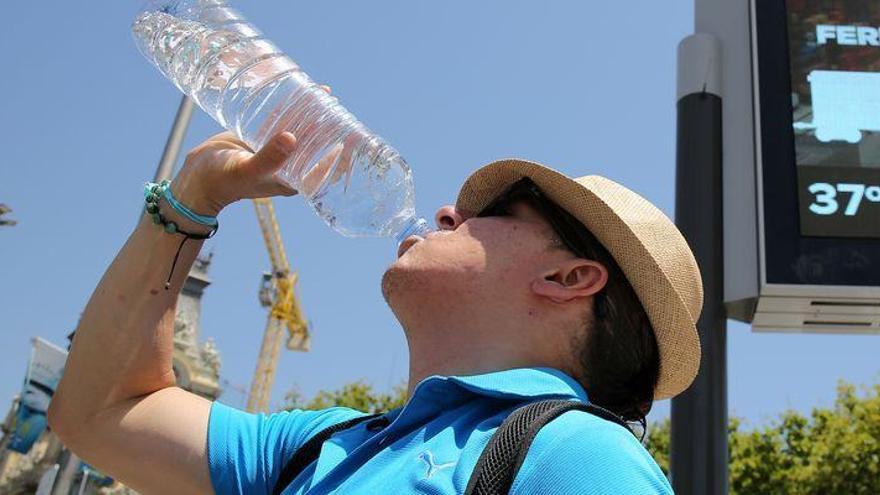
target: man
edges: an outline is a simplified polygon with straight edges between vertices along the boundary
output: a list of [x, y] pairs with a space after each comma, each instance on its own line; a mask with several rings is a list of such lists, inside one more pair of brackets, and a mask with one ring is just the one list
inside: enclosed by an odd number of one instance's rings
[[[590, 401], [634, 422], [644, 418], [654, 399], [669, 398], [688, 387], [698, 368], [700, 351], [695, 325], [702, 302], [701, 276], [685, 240], [665, 215], [636, 194], [596, 175], [573, 180], [538, 164], [506, 159], [478, 170], [464, 183], [455, 206], [444, 206], [436, 213], [437, 233], [407, 239], [381, 281], [384, 296], [402, 326], [410, 348], [409, 399], [405, 407], [336, 434], [323, 444], [319, 457], [287, 486], [284, 494], [353, 493], [461, 493], [490, 437], [511, 411], [529, 402], [550, 398]], [[95, 289], [78, 326], [65, 373], [49, 410], [49, 422], [62, 441], [89, 463], [143, 493], [271, 493], [287, 460], [318, 431], [364, 414], [345, 408], [252, 415], [177, 389], [171, 365], [175, 300], [200, 244], [197, 240], [184, 244], [168, 290], [162, 289], [182, 236], [165, 232], [145, 216]], [[576, 411], [565, 413], [539, 431], [513, 483], [511, 494], [572, 494], [671, 493], [669, 483], [639, 442], [625, 427], [587, 413]], [[191, 152], [171, 188], [176, 200], [202, 215], [215, 215], [237, 199], [296, 193], [274, 175], [297, 146], [289, 132], [277, 135], [255, 154], [227, 132], [207, 140]], [[162, 214], [188, 233], [201, 228], [163, 204]]]

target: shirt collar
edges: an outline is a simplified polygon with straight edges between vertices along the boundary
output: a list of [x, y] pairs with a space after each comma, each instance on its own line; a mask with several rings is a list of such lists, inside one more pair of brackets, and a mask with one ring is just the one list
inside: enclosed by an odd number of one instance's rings
[[576, 380], [559, 370], [552, 368], [518, 368], [473, 375], [447, 377], [449, 381], [457, 384], [474, 393], [502, 399], [520, 399], [546, 397], [555, 397], [577, 399], [584, 401], [588, 400], [586, 391]]
[[405, 429], [415, 424], [419, 424], [439, 411], [454, 406], [477, 396], [506, 400], [547, 399], [552, 398], [588, 401], [587, 393], [579, 383], [561, 371], [551, 368], [517, 368], [474, 375], [456, 376], [432, 375], [419, 382], [406, 404], [385, 414], [385, 419], [391, 422], [390, 429]]

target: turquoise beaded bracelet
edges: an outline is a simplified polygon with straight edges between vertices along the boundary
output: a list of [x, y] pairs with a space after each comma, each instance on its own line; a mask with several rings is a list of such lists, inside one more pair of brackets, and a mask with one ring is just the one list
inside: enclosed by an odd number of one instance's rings
[[[167, 233], [175, 233], [179, 231], [177, 224], [174, 222], [166, 220], [159, 210], [159, 202], [160, 198], [165, 199], [168, 204], [183, 217], [195, 223], [211, 228], [211, 232], [204, 238], [210, 238], [219, 227], [219, 223], [216, 217], [197, 214], [176, 200], [171, 193], [170, 181], [164, 180], [160, 183], [146, 183], [144, 188], [145, 202], [146, 200], [145, 210], [151, 217], [155, 224], [162, 224]], [[197, 239], [200, 234], [192, 234], [190, 236]]]
[[[184, 236], [177, 250], [168, 276], [165, 283], [166, 291], [170, 288], [172, 276], [181, 251], [186, 241], [190, 239], [203, 240], [211, 238], [218, 231], [219, 223], [216, 217], [197, 214], [176, 200], [171, 193], [170, 181], [164, 180], [160, 183], [146, 183], [144, 188], [145, 204], [145, 212], [149, 215], [154, 223], [163, 227], [164, 231], [170, 234], [180, 233]], [[169, 205], [182, 216], [193, 222], [210, 228], [209, 232], [201, 234], [192, 233], [181, 230], [175, 222], [168, 220], [161, 214], [159, 204], [160, 198], [164, 198]]]

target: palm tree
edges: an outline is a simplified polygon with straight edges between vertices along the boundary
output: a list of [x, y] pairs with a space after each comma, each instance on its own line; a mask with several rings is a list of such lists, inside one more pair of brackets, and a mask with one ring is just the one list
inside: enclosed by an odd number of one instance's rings
[[0, 226], [14, 226], [18, 223], [15, 220], [6, 218], [7, 219], [1, 218], [6, 214], [12, 211], [7, 205], [0, 203]]

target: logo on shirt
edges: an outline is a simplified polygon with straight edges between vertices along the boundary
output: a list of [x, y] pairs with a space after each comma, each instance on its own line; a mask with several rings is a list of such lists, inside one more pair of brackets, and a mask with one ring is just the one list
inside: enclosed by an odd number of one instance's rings
[[429, 449], [419, 454], [418, 458], [427, 464], [427, 470], [424, 479], [430, 479], [437, 471], [455, 466], [457, 462], [453, 462], [438, 464], [435, 462], [433, 454]]

